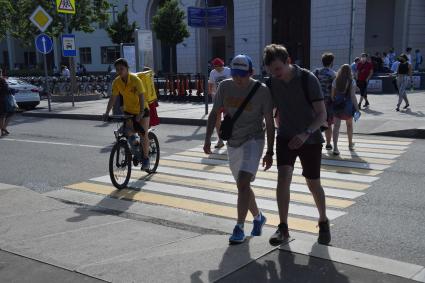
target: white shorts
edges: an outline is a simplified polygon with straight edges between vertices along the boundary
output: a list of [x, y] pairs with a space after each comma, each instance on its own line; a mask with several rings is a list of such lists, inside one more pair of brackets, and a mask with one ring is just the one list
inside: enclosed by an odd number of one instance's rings
[[228, 156], [230, 168], [235, 180], [237, 181], [240, 171], [249, 173], [253, 175], [252, 181], [254, 181], [259, 167], [265, 144], [265, 140], [261, 139], [251, 139], [243, 144], [239, 147], [232, 147], [228, 146]]

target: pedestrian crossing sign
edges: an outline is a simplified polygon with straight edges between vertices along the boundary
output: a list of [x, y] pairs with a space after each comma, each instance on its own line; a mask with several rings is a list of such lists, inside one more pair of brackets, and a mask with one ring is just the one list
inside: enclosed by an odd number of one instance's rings
[[57, 12], [60, 13], [75, 14], [76, 11], [75, 6], [75, 0], [56, 0], [56, 2]]

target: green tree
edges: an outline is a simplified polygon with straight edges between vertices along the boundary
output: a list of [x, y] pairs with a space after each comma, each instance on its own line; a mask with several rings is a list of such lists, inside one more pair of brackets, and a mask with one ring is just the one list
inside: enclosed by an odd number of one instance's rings
[[117, 21], [115, 22], [106, 29], [109, 36], [114, 44], [129, 43], [134, 43], [135, 39], [134, 36], [134, 32], [138, 27], [135, 21], [129, 25], [128, 14], [128, 7], [126, 4], [123, 11], [117, 15]]
[[[94, 23], [101, 23], [107, 21], [109, 17], [108, 11], [109, 7], [109, 2], [106, 0], [80, 0], [76, 1], [76, 14], [68, 15], [57, 13], [55, 1], [49, 0], [15, 0], [15, 10], [12, 16], [13, 25], [11, 29], [11, 32], [14, 38], [19, 39], [23, 44], [28, 46], [32, 44], [34, 39], [34, 35], [40, 33], [38, 29], [29, 20], [29, 18], [38, 5], [42, 6], [49, 14], [53, 18], [53, 22], [46, 31], [47, 34], [54, 37], [58, 37], [62, 33], [71, 33], [74, 31], [81, 31], [86, 33], [90, 33], [95, 31]], [[68, 28], [66, 28], [66, 21], [68, 24]]]
[[0, 41], [3, 40], [9, 30], [10, 30], [11, 26], [11, 17], [13, 13], [14, 10], [12, 4], [10, 0], [0, 0], [0, 8], [1, 6], [0, 13]]
[[180, 9], [179, 4], [177, 0], [167, 0], [158, 10], [153, 19], [152, 24], [152, 28], [155, 33], [157, 38], [164, 44], [170, 46], [170, 72], [174, 71], [173, 70], [173, 50], [174, 46], [184, 41], [184, 39], [190, 36], [185, 20], [185, 15], [184, 10]]

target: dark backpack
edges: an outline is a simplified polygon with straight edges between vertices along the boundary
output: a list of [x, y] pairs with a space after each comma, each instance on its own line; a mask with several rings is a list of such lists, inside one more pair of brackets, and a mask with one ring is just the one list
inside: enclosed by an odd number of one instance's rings
[[[304, 96], [306, 100], [310, 106], [313, 110], [314, 112], [313, 103], [310, 99], [308, 87], [308, 83], [310, 72], [307, 70], [303, 68], [301, 68], [301, 83]], [[320, 128], [321, 132], [323, 132], [327, 130], [328, 129], [328, 125], [326, 121]], [[271, 84], [271, 78], [272, 77], [268, 78], [266, 82], [266, 86], [269, 88], [270, 92], [272, 91]], [[275, 115], [275, 119], [277, 117], [278, 113], [278, 111], [276, 111]]]

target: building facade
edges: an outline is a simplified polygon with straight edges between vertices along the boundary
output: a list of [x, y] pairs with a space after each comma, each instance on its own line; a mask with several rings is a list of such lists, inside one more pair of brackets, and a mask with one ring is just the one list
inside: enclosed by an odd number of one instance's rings
[[[332, 52], [336, 55], [335, 66], [347, 63], [364, 51], [371, 53], [387, 51], [394, 46], [397, 53], [403, 52], [407, 46], [425, 51], [425, 1], [421, 0], [300, 0], [296, 1], [284, 0], [208, 0], [208, 6], [226, 5], [228, 17], [226, 29], [209, 29], [207, 41], [205, 30], [189, 27], [190, 37], [173, 48], [176, 71], [183, 73], [194, 73], [203, 71], [208, 60], [215, 57], [221, 57], [228, 63], [236, 54], [243, 53], [251, 56], [257, 73], [262, 71], [262, 54], [264, 46], [270, 43], [280, 43], [287, 46], [293, 62], [309, 68], [321, 66], [321, 53]], [[119, 47], [112, 44], [104, 30], [98, 29], [94, 34], [77, 33], [78, 58], [75, 60], [84, 64], [88, 71], [105, 71], [119, 52]], [[115, 2], [116, 9], [121, 10], [127, 4], [129, 20], [137, 22], [140, 28], [150, 30], [152, 19], [163, 0], [125, 0]], [[25, 64], [31, 62], [41, 62], [41, 57], [32, 49], [19, 49], [12, 38], [0, 44], [0, 49], [3, 55], [0, 59], [0, 64], [4, 64], [7, 56], [12, 63]], [[164, 45], [154, 37], [154, 70], [169, 72], [170, 47]], [[179, 0], [181, 8], [186, 11], [189, 6], [204, 6], [205, 0]], [[60, 61], [60, 52], [55, 52], [54, 61], [56, 66]], [[6, 54], [8, 47], [14, 46], [14, 52]], [[56, 50], [60, 49], [57, 43]]]

